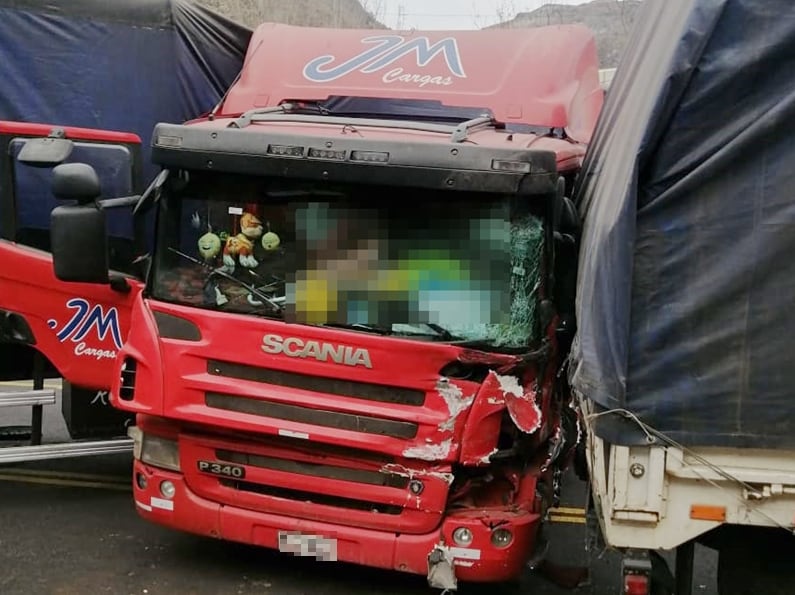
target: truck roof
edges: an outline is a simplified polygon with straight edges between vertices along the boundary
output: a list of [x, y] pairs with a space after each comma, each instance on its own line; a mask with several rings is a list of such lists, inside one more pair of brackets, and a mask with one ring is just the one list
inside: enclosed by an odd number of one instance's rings
[[[531, 133], [513, 133], [486, 125], [468, 129], [465, 138], [467, 145], [520, 151], [532, 148], [536, 151], [547, 151], [555, 154], [558, 172], [563, 174], [579, 169], [586, 151], [586, 145], [559, 138], [541, 136]], [[279, 116], [262, 122], [254, 121], [249, 129], [253, 132], [262, 131], [262, 126], [267, 126], [268, 134], [284, 134], [321, 137], [327, 141], [337, 142], [350, 136], [348, 127], [334, 122], [334, 118], [314, 118], [292, 117], [287, 113], [281, 122]], [[359, 125], [355, 119], [349, 119], [351, 123], [356, 125], [357, 137], [363, 140], [381, 142], [387, 142], [395, 139], [396, 134], [400, 134], [406, 142], [450, 145], [451, 147], [460, 146], [459, 141], [452, 140], [449, 132], [433, 131], [430, 125], [427, 130], [389, 127], [389, 121], [385, 120], [383, 126], [379, 126], [377, 121], [373, 121], [371, 125]], [[190, 128], [213, 131], [227, 129], [235, 120], [231, 118], [216, 118], [212, 120], [202, 118], [186, 123]], [[182, 126], [176, 126], [174, 130], [179, 130]]]
[[526, 29], [413, 32], [326, 29], [266, 23], [255, 29], [239, 80], [232, 86], [218, 115], [237, 115], [256, 108], [275, 106], [290, 100], [325, 101], [333, 97], [361, 97], [412, 100], [438, 100], [447, 106], [490, 110], [496, 119], [504, 122], [563, 129], [574, 141], [589, 142], [604, 98], [599, 79], [598, 59], [593, 35], [585, 26], [565, 25]]

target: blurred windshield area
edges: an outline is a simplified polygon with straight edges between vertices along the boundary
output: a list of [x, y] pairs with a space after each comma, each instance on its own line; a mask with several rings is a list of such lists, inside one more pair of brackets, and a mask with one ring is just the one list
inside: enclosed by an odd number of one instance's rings
[[543, 237], [538, 220], [517, 214], [508, 196], [464, 192], [437, 192], [365, 185], [319, 183], [191, 171], [187, 185], [166, 190], [160, 202], [157, 245], [151, 287], [152, 297], [180, 304], [274, 318], [294, 323], [345, 326], [388, 335], [428, 336], [436, 340], [495, 340], [509, 332], [512, 343], [526, 344], [536, 332], [534, 319]]

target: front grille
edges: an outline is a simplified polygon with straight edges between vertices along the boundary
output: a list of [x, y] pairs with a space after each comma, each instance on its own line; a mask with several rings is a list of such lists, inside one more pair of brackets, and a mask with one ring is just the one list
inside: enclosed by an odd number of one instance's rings
[[307, 492], [298, 490], [268, 486], [241, 481], [227, 480], [221, 480], [222, 485], [236, 490], [296, 501], [314, 503], [314, 504], [393, 515], [398, 515], [402, 514], [402, 507], [341, 497]]
[[316, 409], [212, 392], [207, 392], [205, 396], [205, 402], [208, 407], [320, 426], [403, 439], [413, 439], [417, 436], [418, 425], [414, 423], [382, 419], [373, 417]]
[[425, 401], [425, 392], [418, 390], [308, 375], [212, 360], [208, 364], [208, 373], [213, 375], [253, 381], [292, 388], [386, 403], [422, 406]]
[[387, 473], [357, 469], [352, 469], [315, 463], [306, 462], [221, 450], [216, 450], [216, 458], [221, 461], [251, 466], [260, 468], [316, 477], [354, 482], [372, 485], [405, 489], [409, 483], [408, 477]]

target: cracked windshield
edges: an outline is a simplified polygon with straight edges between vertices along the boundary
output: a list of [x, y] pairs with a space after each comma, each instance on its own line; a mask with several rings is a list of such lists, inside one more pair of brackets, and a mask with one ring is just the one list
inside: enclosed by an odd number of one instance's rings
[[152, 291], [155, 298], [187, 305], [275, 318], [297, 323], [340, 326], [388, 335], [414, 336], [437, 340], [489, 341], [498, 345], [525, 344], [535, 325], [535, 297], [542, 239], [540, 222], [530, 214], [520, 214], [506, 196], [463, 193], [447, 196], [424, 190], [405, 195], [405, 190], [362, 185], [328, 184], [192, 172], [169, 184], [160, 201], [159, 236]]

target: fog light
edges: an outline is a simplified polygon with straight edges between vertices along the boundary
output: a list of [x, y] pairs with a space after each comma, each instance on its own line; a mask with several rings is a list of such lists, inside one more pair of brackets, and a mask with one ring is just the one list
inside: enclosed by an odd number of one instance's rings
[[164, 498], [168, 499], [172, 499], [174, 497], [176, 489], [174, 485], [171, 481], [166, 480], [166, 481], [161, 482], [160, 487], [160, 491]]
[[473, 540], [473, 535], [471, 531], [467, 528], [463, 527], [458, 527], [453, 533], [453, 539], [457, 545], [465, 547], [470, 545]]
[[144, 490], [147, 488], [148, 483], [146, 477], [141, 473], [136, 473], [136, 484], [139, 489]]
[[491, 537], [491, 541], [494, 546], [498, 548], [502, 548], [506, 547], [511, 544], [513, 538], [512, 531], [505, 529], [497, 529], [492, 532]]

